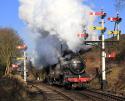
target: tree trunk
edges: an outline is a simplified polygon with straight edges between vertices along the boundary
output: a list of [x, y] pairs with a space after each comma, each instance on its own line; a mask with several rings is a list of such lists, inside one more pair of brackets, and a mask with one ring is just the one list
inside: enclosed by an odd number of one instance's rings
[[7, 75], [11, 73], [11, 65], [10, 67], [11, 63], [10, 59], [8, 59], [6, 68], [5, 73], [5, 75]]
[[10, 70], [10, 68], [11, 67], [7, 66], [5, 71], [5, 75], [8, 75], [10, 72], [9, 68]]

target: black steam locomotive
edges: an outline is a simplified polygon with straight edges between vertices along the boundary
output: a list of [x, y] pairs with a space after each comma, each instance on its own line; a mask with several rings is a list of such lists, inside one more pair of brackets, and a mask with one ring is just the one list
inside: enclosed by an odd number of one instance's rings
[[85, 87], [85, 86], [91, 79], [89, 75], [85, 72], [86, 65], [84, 60], [78, 57], [71, 58], [70, 56], [65, 56], [67, 57], [64, 57], [60, 59], [59, 58], [59, 63], [49, 67], [48, 71], [47, 69], [46, 81], [50, 84], [56, 84], [64, 86], [67, 89], [69, 89], [77, 87]]

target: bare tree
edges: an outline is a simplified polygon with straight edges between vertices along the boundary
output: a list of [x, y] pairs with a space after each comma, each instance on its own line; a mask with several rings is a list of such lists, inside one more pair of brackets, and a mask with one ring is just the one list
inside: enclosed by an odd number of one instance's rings
[[17, 36], [17, 32], [12, 29], [8, 28], [0, 28], [0, 64], [4, 65], [6, 67], [5, 71], [5, 75], [9, 74], [11, 72], [11, 68], [9, 67], [11, 67], [11, 63], [13, 58], [14, 57], [20, 54], [18, 50], [17, 51], [16, 46], [24, 42], [22, 40], [19, 36], [18, 34]]

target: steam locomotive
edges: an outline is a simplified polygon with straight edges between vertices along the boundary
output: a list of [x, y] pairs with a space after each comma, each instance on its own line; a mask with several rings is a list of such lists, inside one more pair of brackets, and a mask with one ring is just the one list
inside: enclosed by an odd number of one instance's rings
[[46, 69], [49, 69], [47, 70], [46, 81], [50, 84], [56, 84], [64, 86], [67, 90], [68, 89], [79, 87], [81, 88], [82, 87], [86, 87], [86, 84], [89, 83], [90, 79], [91, 80], [90, 76], [86, 73], [85, 68], [86, 70], [86, 65], [84, 60], [78, 57], [72, 58], [69, 56], [65, 56], [67, 57], [64, 57], [60, 59], [59, 58], [59, 63], [52, 66], [48, 66], [50, 67]]

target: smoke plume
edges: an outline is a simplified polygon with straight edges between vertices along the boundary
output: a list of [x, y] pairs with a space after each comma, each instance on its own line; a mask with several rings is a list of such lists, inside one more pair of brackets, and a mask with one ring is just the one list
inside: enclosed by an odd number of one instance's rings
[[34, 52], [34, 65], [35, 63], [38, 67], [43, 66], [50, 64], [53, 64], [58, 62], [58, 59], [61, 55], [60, 51], [60, 47], [62, 43], [66, 45], [64, 47], [69, 49], [75, 52], [80, 50], [83, 46], [81, 46], [81, 45], [83, 41], [79, 38], [77, 36], [78, 33], [82, 33], [83, 29], [83, 25], [86, 25], [86, 28], [89, 34], [89, 40], [96, 40], [97, 38], [96, 34], [92, 32], [89, 30], [89, 26], [90, 26], [93, 24], [94, 18], [89, 16], [89, 12], [92, 12], [92, 9], [86, 5], [85, 5], [83, 0], [20, 0], [20, 4], [19, 13], [20, 18], [25, 22], [26, 22], [27, 26], [33, 31], [35, 39], [36, 47], [35, 51]]

